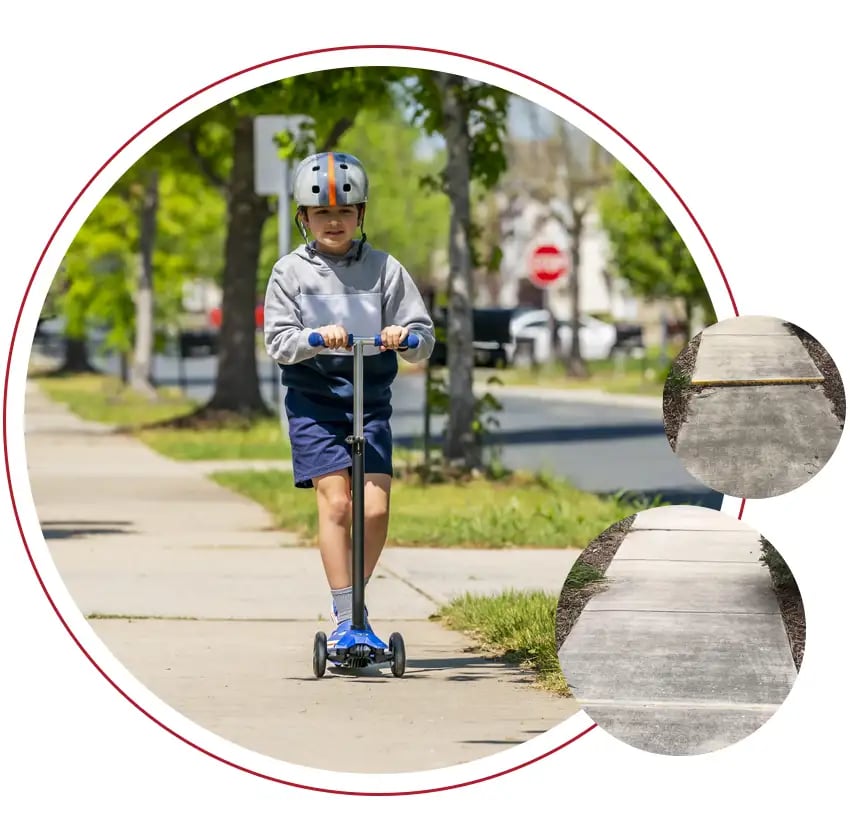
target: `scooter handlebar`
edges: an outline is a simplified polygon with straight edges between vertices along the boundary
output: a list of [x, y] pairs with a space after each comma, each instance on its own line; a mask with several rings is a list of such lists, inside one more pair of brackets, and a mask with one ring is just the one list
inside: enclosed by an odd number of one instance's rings
[[[382, 345], [380, 334], [369, 337], [361, 337], [350, 334], [348, 336], [348, 346], [352, 347], [355, 341], [363, 341], [370, 342], [377, 347]], [[405, 345], [399, 348], [399, 351], [418, 348], [420, 340], [419, 335], [409, 334], [405, 339]], [[324, 341], [320, 332], [312, 332], [309, 336], [308, 341], [311, 347], [320, 347], [324, 346]]]

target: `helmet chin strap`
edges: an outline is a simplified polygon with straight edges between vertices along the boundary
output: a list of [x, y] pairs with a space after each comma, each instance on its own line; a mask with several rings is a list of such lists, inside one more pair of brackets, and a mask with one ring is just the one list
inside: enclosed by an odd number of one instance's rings
[[361, 233], [361, 237], [355, 259], [360, 260], [367, 237], [363, 227], [365, 220], [365, 212], [366, 208], [364, 203], [361, 207], [361, 214], [359, 226]]
[[297, 211], [294, 218], [294, 220], [296, 226], [302, 236], [308, 252], [311, 256], [315, 255], [315, 250], [310, 245], [309, 237], [307, 231], [298, 215]]

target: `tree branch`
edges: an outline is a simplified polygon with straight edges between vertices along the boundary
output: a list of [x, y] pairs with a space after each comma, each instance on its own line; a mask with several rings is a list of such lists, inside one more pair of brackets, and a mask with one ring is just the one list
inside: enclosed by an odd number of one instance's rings
[[199, 128], [191, 128], [185, 134], [186, 145], [190, 154], [195, 161], [199, 169], [211, 184], [221, 190], [225, 190], [227, 185], [226, 180], [219, 175], [215, 170], [211, 162], [202, 153], [199, 146]]
[[340, 117], [334, 124], [325, 140], [321, 146], [318, 152], [327, 152], [333, 150], [337, 143], [344, 133], [352, 127], [355, 120], [347, 117]]

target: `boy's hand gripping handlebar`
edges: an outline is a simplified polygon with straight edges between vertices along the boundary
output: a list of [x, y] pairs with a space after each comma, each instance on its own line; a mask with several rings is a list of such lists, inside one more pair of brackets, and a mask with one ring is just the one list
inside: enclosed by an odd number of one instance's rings
[[[382, 345], [381, 335], [365, 336], [356, 336], [350, 333], [348, 336], [348, 348], [353, 347], [355, 343], [366, 344], [371, 344], [378, 347]], [[404, 345], [399, 347], [398, 351], [403, 351], [417, 348], [420, 341], [418, 335], [412, 334], [408, 334], [404, 341]], [[308, 341], [311, 347], [319, 347], [324, 346], [324, 340], [319, 332], [312, 332], [309, 336]]]

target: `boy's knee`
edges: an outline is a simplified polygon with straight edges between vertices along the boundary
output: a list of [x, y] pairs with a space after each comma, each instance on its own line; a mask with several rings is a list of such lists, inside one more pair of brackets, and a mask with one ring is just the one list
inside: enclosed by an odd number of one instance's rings
[[351, 518], [351, 501], [349, 496], [344, 493], [335, 493], [323, 496], [322, 507], [323, 515], [331, 522], [338, 525], [343, 526], [350, 524]]
[[386, 507], [373, 507], [371, 508], [366, 508], [365, 513], [365, 518], [366, 522], [375, 523], [380, 523], [386, 521], [388, 518], [388, 512]]
[[382, 497], [377, 497], [374, 500], [365, 502], [364, 510], [365, 522], [375, 524], [384, 522], [388, 519], [389, 511], [387, 503]]

